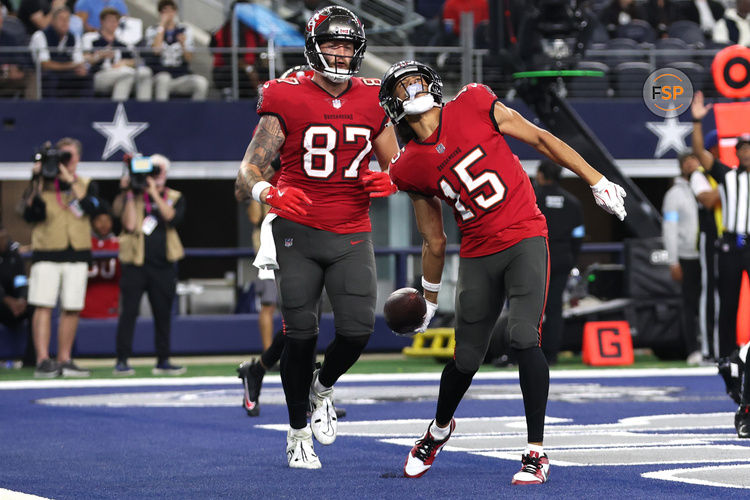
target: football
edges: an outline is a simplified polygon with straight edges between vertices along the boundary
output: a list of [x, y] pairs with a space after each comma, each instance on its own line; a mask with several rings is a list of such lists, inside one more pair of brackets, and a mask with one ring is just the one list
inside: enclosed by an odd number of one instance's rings
[[384, 307], [384, 316], [387, 324], [392, 331], [398, 334], [409, 334], [413, 333], [415, 329], [421, 326], [426, 310], [426, 305], [425, 300], [421, 293], [413, 288], [402, 288], [393, 292], [386, 301]]

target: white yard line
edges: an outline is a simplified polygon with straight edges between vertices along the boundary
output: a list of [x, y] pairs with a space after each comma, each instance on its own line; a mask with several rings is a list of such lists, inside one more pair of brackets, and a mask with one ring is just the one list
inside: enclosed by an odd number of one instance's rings
[[[113, 387], [178, 386], [235, 385], [240, 383], [236, 376], [211, 376], [207, 377], [146, 378], [101, 379], [63, 379], [10, 381], [0, 382], [0, 390], [78, 388]], [[692, 367], [687, 368], [611, 369], [571, 370], [551, 370], [550, 375], [552, 381], [570, 379], [596, 379], [627, 378], [706, 376], [717, 375], [717, 369], [713, 367]], [[340, 382], [364, 382], [368, 383], [389, 382], [440, 381], [441, 373], [385, 374], [352, 374], [341, 377]], [[519, 377], [516, 371], [510, 372], [495, 372], [477, 373], [474, 378], [480, 380], [514, 380]], [[280, 383], [280, 375], [275, 374], [264, 377], [264, 383]]]

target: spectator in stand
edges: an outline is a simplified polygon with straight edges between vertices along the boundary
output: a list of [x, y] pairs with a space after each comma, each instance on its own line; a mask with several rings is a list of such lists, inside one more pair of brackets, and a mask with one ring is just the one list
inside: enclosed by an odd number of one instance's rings
[[52, 12], [57, 9], [66, 6], [65, 0], [31, 0], [21, 0], [17, 11], [17, 15], [24, 25], [29, 36], [31, 36], [35, 31], [47, 29], [52, 20]]
[[[232, 46], [232, 14], [237, 3], [247, 3], [247, 0], [238, 0], [232, 4], [229, 17], [221, 27], [212, 34], [210, 46], [215, 49], [225, 50], [215, 52], [213, 56], [213, 66], [212, 73], [214, 85], [223, 92], [226, 97], [230, 97], [233, 82], [231, 54], [224, 51]], [[239, 98], [256, 98], [258, 93], [257, 89], [260, 82], [259, 75], [259, 64], [265, 66], [258, 53], [252, 52], [239, 53], [237, 58]], [[264, 47], [267, 43], [265, 39], [251, 28], [240, 23], [240, 31], [238, 42], [240, 48], [251, 48]]]
[[62, 7], [52, 11], [52, 20], [49, 26], [43, 30], [36, 31], [31, 39], [30, 46], [32, 50], [32, 55], [41, 63], [42, 73], [42, 91], [43, 97], [65, 97], [72, 96], [89, 97], [93, 95], [93, 81], [84, 58], [80, 38], [73, 35], [69, 30], [71, 13], [67, 7]]
[[[77, 366], [71, 359], [71, 353], [78, 325], [79, 313], [83, 308], [86, 288], [88, 262], [91, 258], [90, 217], [98, 203], [96, 183], [75, 173], [83, 150], [80, 141], [72, 138], [63, 138], [56, 143], [55, 149], [65, 155], [46, 157], [42, 155], [34, 164], [32, 171], [33, 175], [30, 187], [24, 195], [24, 219], [32, 225], [32, 263], [30, 271], [28, 302], [35, 307], [32, 322], [32, 330], [37, 359], [37, 365], [34, 376], [38, 378], [54, 378], [61, 374], [65, 376], [88, 376], [90, 372]], [[52, 311], [59, 299], [61, 312], [58, 333], [57, 361], [49, 357]], [[55, 159], [60, 159], [55, 170]]]
[[[86, 294], [85, 306], [80, 316], [84, 318], [114, 318], [118, 317], [119, 295], [120, 268], [119, 259], [115, 256], [107, 258], [95, 258], [90, 264], [88, 272], [88, 284]], [[102, 200], [99, 206], [92, 216], [91, 224], [92, 228], [91, 236], [92, 250], [107, 251], [119, 251], [118, 239], [112, 231], [113, 221], [109, 204]]]
[[155, 170], [145, 178], [146, 187], [134, 185], [134, 180], [125, 175], [121, 181], [122, 192], [114, 202], [114, 213], [121, 218], [123, 230], [120, 236], [120, 247], [119, 256], [122, 267], [120, 285], [122, 301], [117, 330], [117, 361], [113, 374], [120, 376], [134, 375], [134, 371], [128, 364], [128, 359], [132, 354], [132, 343], [138, 311], [143, 293], [147, 294], [153, 314], [157, 363], [151, 373], [158, 375], [178, 375], [187, 371], [184, 367], [173, 365], [169, 362], [172, 307], [176, 292], [177, 275], [176, 264], [185, 255], [176, 227], [184, 221], [185, 199], [180, 192], [165, 186], [170, 162], [163, 155], [154, 155], [149, 158]]
[[446, 33], [452, 33], [456, 38], [460, 36], [461, 13], [468, 12], [473, 13], [474, 19], [474, 27], [476, 28], [478, 24], [487, 22], [489, 18], [489, 10], [487, 0], [446, 0], [443, 9], [443, 22]]
[[208, 81], [204, 76], [193, 74], [188, 67], [193, 55], [193, 34], [188, 26], [178, 22], [177, 16], [178, 10], [174, 0], [159, 0], [158, 7], [160, 21], [159, 25], [147, 27], [145, 39], [153, 51], [153, 57], [148, 58], [154, 74], [155, 97], [156, 101], [166, 101], [171, 94], [190, 95], [193, 100], [205, 100], [209, 86]]
[[118, 40], [115, 33], [121, 16], [116, 9], [107, 7], [99, 13], [101, 28], [98, 33], [88, 33], [83, 36], [82, 44], [86, 60], [91, 66], [94, 88], [95, 92], [111, 92], [112, 100], [123, 101], [128, 99], [135, 83], [136, 89], [136, 98], [141, 101], [152, 100], [152, 72], [147, 66], [137, 66], [133, 56], [124, 43]]
[[11, 239], [6, 229], [0, 225], [0, 323], [12, 331], [24, 334], [28, 333], [28, 325], [24, 325], [31, 316], [32, 310], [27, 303], [28, 282], [24, 262], [19, 253], [19, 244]]
[[76, 0], [73, 12], [82, 20], [83, 26], [85, 32], [97, 32], [101, 27], [101, 12], [105, 9], [113, 9], [117, 11], [120, 16], [127, 15], [128, 11], [127, 6], [124, 0]]
[[646, 19], [657, 32], [657, 36], [662, 38], [667, 36], [667, 31], [671, 23], [682, 18], [678, 5], [671, 0], [648, 0], [646, 7]]
[[713, 40], [720, 43], [735, 44], [750, 46], [750, 0], [736, 0], [736, 8], [727, 8], [724, 12], [723, 18], [718, 21], [714, 27], [713, 34]]
[[646, 20], [646, 14], [642, 7], [633, 0], [613, 0], [610, 4], [601, 11], [600, 18], [601, 22], [606, 28], [611, 38], [615, 38], [617, 35], [618, 26], [629, 24], [632, 19], [637, 19]]
[[7, 15], [6, 6], [0, 6], [0, 97], [14, 97], [22, 94], [27, 98], [34, 98], [34, 82], [30, 59], [27, 51], [19, 52], [13, 52], [2, 50], [10, 47], [21, 47], [28, 44], [7, 29], [3, 29]]
[[714, 0], [694, 0], [691, 2], [687, 2], [683, 10], [682, 18], [699, 24], [704, 33], [708, 38], [712, 38], [715, 25], [718, 20], [722, 19], [724, 12], [724, 7], [721, 2]]

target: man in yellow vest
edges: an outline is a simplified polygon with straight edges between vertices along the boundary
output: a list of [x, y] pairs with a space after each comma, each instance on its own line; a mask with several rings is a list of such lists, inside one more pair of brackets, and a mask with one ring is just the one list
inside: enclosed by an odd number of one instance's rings
[[166, 182], [170, 161], [162, 155], [154, 155], [149, 158], [152, 170], [147, 174], [142, 188], [134, 184], [135, 176], [131, 179], [124, 177], [122, 183], [123, 191], [116, 199], [113, 205], [114, 214], [121, 219], [123, 229], [120, 238], [119, 256], [122, 266], [120, 285], [121, 307], [117, 330], [117, 361], [113, 374], [121, 376], [133, 375], [134, 371], [128, 364], [128, 359], [131, 355], [135, 324], [142, 295], [146, 292], [151, 306], [154, 322], [157, 363], [152, 373], [158, 375], [178, 375], [186, 372], [185, 368], [170, 363], [171, 312], [176, 290], [177, 275], [176, 262], [184, 257], [184, 250], [176, 229], [184, 219], [185, 209], [185, 199], [181, 192], [166, 187]]
[[[31, 185], [24, 198], [24, 219], [32, 225], [32, 264], [30, 273], [28, 303], [36, 307], [32, 320], [32, 334], [36, 351], [37, 365], [35, 372], [36, 378], [53, 378], [59, 376], [89, 376], [90, 372], [77, 366], [70, 357], [77, 329], [80, 311], [84, 305], [87, 280], [88, 263], [91, 259], [90, 216], [98, 205], [96, 184], [76, 174], [82, 151], [81, 141], [71, 138], [63, 138], [57, 142], [54, 149], [47, 149], [36, 157]], [[51, 359], [49, 353], [52, 311], [59, 299], [61, 311], [58, 332], [57, 360]]]

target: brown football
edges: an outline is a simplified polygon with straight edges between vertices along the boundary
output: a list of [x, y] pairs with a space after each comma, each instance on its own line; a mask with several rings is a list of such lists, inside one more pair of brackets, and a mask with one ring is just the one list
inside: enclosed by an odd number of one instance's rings
[[423, 295], [413, 288], [402, 288], [393, 292], [386, 301], [384, 307], [384, 316], [387, 324], [391, 330], [398, 334], [406, 334], [413, 333], [415, 329], [421, 326], [426, 310], [426, 304]]

